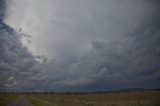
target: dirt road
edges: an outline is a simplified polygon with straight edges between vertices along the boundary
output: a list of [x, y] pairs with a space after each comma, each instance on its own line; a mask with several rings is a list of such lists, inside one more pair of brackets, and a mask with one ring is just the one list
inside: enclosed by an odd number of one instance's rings
[[33, 106], [25, 97], [24, 95], [21, 95], [18, 97], [13, 101], [6, 106]]

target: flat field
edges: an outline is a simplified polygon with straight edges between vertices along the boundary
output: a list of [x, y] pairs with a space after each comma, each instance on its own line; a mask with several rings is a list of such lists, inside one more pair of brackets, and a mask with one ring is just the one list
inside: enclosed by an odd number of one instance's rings
[[15, 99], [17, 99], [15, 98], [19, 95], [15, 94], [0, 94], [0, 106], [5, 106], [9, 103]]
[[[29, 102], [34, 106], [160, 106], [160, 92], [131, 92], [127, 93], [113, 93], [89, 94], [51, 94], [23, 94], [24, 97], [27, 98], [28, 102]], [[9, 102], [18, 95], [8, 95], [8, 94], [6, 95], [0, 95], [0, 101], [8, 101], [4, 103], [6, 104], [8, 102]], [[13, 98], [8, 100], [7, 97], [8, 96], [8, 98]], [[2, 105], [0, 104], [0, 106], [4, 106], [6, 105]], [[20, 94], [21, 96], [23, 95], [21, 94]]]
[[46, 101], [50, 103], [53, 103], [58, 106], [160, 106], [160, 92], [132, 92], [128, 93], [115, 93], [97, 94], [33, 94], [28, 97], [31, 97], [38, 98], [38, 99]]

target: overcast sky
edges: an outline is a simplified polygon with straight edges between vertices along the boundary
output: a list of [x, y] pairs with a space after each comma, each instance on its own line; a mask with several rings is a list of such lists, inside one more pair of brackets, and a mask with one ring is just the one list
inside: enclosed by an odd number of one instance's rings
[[16, 90], [17, 91], [84, 91], [111, 90], [125, 88], [159, 88], [160, 74], [160, 2], [157, 0], [83, 0], [0, 0], [0, 91]]

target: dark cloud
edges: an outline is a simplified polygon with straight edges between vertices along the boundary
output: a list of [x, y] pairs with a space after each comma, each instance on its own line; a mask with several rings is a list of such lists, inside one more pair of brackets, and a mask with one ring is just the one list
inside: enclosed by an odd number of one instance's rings
[[[55, 17], [62, 17], [60, 18], [56, 18], [55, 23], [58, 26], [52, 26], [47, 23], [49, 29], [53, 28], [56, 32], [54, 36], [55, 37], [54, 42], [56, 49], [47, 43], [45, 47], [49, 47], [46, 52], [55, 50], [57, 55], [54, 59], [49, 58], [49, 60], [43, 55], [35, 55], [29, 50], [29, 46], [23, 44], [23, 37], [32, 38], [32, 35], [23, 33], [22, 29], [16, 32], [15, 30], [1, 20], [0, 21], [0, 80], [1, 78], [0, 84], [1, 90], [13, 89], [20, 90], [32, 90], [36, 91], [51, 90], [60, 91], [75, 90], [100, 90], [115, 89], [129, 87], [150, 87], [148, 88], [160, 87], [158, 83], [160, 79], [160, 15], [158, 14], [160, 10], [159, 2], [143, 1], [138, 1], [133, 2], [127, 1], [122, 1], [124, 2], [107, 0], [99, 1], [87, 1], [85, 2], [91, 5], [84, 5], [84, 1], [72, 1], [68, 2], [56, 1], [54, 1], [57, 5], [58, 11]], [[45, 40], [51, 42], [51, 37], [40, 36], [41, 38], [34, 41], [39, 42]], [[45, 29], [49, 32], [43, 30], [41, 34], [49, 34], [52, 30]], [[42, 42], [38, 47], [42, 48], [45, 46], [40, 46], [46, 42]], [[112, 7], [108, 5], [112, 3]], [[60, 9], [59, 5], [62, 5]], [[137, 7], [135, 10], [135, 4]], [[64, 9], [67, 13], [64, 13]]]
[[[20, 84], [28, 80], [28, 78], [27, 77], [31, 75], [29, 74], [25, 74], [28, 72], [32, 74], [33, 74], [34, 70], [33, 72], [32, 67], [35, 65], [33, 64], [37, 64], [37, 62], [34, 57], [28, 50], [25, 46], [23, 46], [19, 37], [17, 33], [11, 28], [7, 25], [1, 21], [0, 32], [0, 74], [1, 72], [0, 77], [1, 81], [0, 82], [0, 86], [7, 87], [19, 86], [17, 85]], [[15, 80], [16, 79], [18, 80]]]
[[4, 85], [6, 87], [13, 87], [17, 85], [17, 83], [13, 76], [12, 76], [10, 77], [9, 77], [7, 81]]
[[3, 18], [5, 14], [6, 4], [7, 3], [3, 0], [0, 0], [0, 18]]

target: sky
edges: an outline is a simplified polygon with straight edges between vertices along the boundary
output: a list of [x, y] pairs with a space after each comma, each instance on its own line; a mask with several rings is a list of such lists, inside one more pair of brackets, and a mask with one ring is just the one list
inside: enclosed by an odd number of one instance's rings
[[157, 0], [83, 0], [7, 0], [0, 0], [0, 91], [54, 91], [58, 92], [73, 91], [98, 91], [113, 90], [125, 88], [160, 88], [159, 81], [160, 83], [160, 6], [160, 2]]

